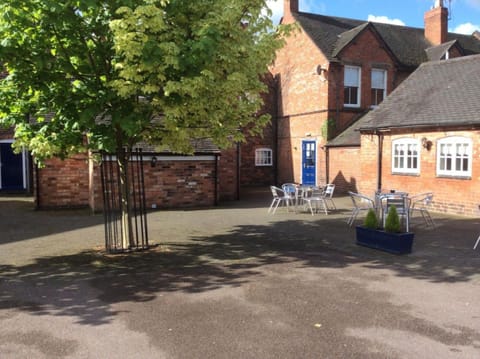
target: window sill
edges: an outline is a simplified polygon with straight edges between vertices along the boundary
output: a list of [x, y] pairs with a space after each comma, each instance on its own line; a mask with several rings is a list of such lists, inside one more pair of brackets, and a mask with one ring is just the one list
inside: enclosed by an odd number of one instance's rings
[[411, 172], [400, 172], [396, 171], [398, 172], [394, 172], [390, 173], [393, 175], [402, 176], [407, 176], [418, 177], [420, 176], [420, 172], [413, 173]]
[[443, 174], [441, 175], [437, 175], [436, 178], [452, 179], [459, 180], [472, 180], [472, 177], [470, 176], [451, 175], [447, 175]]

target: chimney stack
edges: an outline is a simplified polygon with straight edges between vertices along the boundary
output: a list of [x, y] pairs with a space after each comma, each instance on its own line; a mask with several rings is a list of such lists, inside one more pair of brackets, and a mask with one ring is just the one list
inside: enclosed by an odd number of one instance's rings
[[284, 0], [284, 13], [282, 23], [292, 23], [296, 21], [292, 15], [292, 13], [298, 13], [299, 11], [299, 0]]
[[444, 7], [443, 0], [435, 0], [435, 4], [433, 8], [425, 13], [424, 18], [424, 25], [425, 23], [424, 31], [426, 39], [433, 45], [439, 45], [447, 41], [448, 27], [448, 9]]

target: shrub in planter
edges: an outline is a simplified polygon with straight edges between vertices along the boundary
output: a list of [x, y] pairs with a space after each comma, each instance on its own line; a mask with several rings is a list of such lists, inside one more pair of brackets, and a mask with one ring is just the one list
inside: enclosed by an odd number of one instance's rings
[[363, 226], [356, 226], [356, 244], [385, 251], [396, 254], [406, 254], [411, 252], [413, 242], [414, 234], [409, 232], [405, 233], [400, 233], [400, 229], [401, 229], [399, 216], [396, 208], [392, 206], [385, 221], [385, 230], [377, 229], [378, 225], [378, 220], [374, 210], [373, 209], [369, 210]]
[[379, 226], [378, 219], [374, 209], [373, 210], [372, 208], [368, 210], [367, 215], [364, 222], [364, 227], [366, 228], [373, 229], [377, 229]]
[[397, 233], [401, 232], [401, 226], [399, 216], [397, 210], [395, 206], [391, 206], [388, 211], [388, 213], [385, 222], [385, 231], [391, 233]]

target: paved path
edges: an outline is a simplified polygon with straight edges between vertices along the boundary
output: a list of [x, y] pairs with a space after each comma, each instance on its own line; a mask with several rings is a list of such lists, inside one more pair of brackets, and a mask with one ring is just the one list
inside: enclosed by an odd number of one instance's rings
[[480, 358], [480, 250], [473, 251], [472, 247], [480, 229], [480, 220], [456, 217], [436, 216], [438, 227], [433, 231], [422, 229], [421, 222], [414, 221], [415, 240], [414, 253], [407, 256], [395, 256], [354, 245], [354, 231], [344, 223], [351, 207], [347, 198], [335, 198], [339, 210], [329, 215], [293, 214], [280, 209], [274, 217], [265, 213], [269, 199], [261, 197], [206, 210], [160, 211], [148, 214], [151, 242], [158, 244], [152, 250], [127, 256], [108, 256], [103, 254], [103, 224], [101, 215], [92, 215], [85, 211], [35, 212], [28, 198], [0, 198], [0, 358], [336, 358], [454, 358]]

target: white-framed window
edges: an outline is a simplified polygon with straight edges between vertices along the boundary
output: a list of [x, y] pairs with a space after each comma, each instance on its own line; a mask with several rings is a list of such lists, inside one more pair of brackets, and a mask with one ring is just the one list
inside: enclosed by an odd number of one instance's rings
[[344, 106], [349, 107], [360, 107], [360, 96], [361, 90], [360, 91], [361, 80], [361, 68], [356, 66], [345, 66], [344, 71]]
[[258, 166], [272, 166], [273, 164], [272, 150], [268, 148], [260, 148], [255, 150], [255, 165]]
[[420, 173], [420, 141], [416, 139], [410, 138], [403, 138], [392, 141], [392, 172], [397, 173], [416, 174]]
[[464, 177], [470, 177], [472, 169], [472, 140], [469, 138], [457, 136], [451, 136], [453, 137], [448, 137], [438, 140], [437, 145], [437, 175]]
[[387, 71], [382, 69], [372, 69], [371, 74], [371, 106], [377, 106], [383, 101], [386, 96], [387, 76]]

